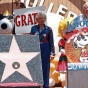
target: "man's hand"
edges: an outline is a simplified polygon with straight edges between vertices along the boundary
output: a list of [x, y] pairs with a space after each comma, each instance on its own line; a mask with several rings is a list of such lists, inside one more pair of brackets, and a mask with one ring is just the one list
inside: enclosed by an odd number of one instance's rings
[[50, 55], [50, 60], [54, 59], [55, 57], [56, 56]]

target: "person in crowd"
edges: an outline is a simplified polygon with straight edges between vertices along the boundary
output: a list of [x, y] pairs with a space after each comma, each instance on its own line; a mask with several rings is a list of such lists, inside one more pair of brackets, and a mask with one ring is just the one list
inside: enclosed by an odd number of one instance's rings
[[87, 2], [85, 3], [84, 3], [82, 11], [82, 14], [77, 17], [76, 19], [79, 19], [80, 21], [83, 20], [88, 20], [88, 2]]
[[69, 29], [70, 27], [72, 30], [77, 29], [81, 30], [83, 27], [88, 27], [88, 23], [87, 25], [88, 21], [88, 2], [87, 2], [83, 4], [82, 13], [83, 14], [81, 14], [75, 18], [72, 22], [72, 27], [74, 28], [71, 28], [69, 25]]
[[33, 26], [32, 26], [30, 34], [35, 35], [39, 35], [40, 45], [41, 55], [42, 67], [43, 73], [43, 77], [44, 83], [43, 88], [49, 88], [49, 78], [50, 64], [50, 59], [53, 59], [55, 55], [54, 41], [53, 37], [53, 33], [52, 29], [48, 26], [46, 24], [46, 16], [43, 12], [39, 12], [36, 16], [36, 22], [39, 24], [37, 24]]

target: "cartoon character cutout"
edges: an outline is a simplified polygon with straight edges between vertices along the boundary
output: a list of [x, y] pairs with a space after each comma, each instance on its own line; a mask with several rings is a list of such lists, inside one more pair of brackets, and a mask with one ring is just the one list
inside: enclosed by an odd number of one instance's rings
[[14, 26], [13, 18], [10, 17], [12, 16], [5, 16], [2, 14], [0, 14], [0, 34], [12, 34]]
[[80, 30], [76, 29], [74, 29], [74, 31], [66, 35], [66, 39], [67, 39], [65, 46], [66, 55], [68, 59], [68, 62], [72, 63], [76, 63], [83, 62], [83, 63], [88, 62], [88, 27], [84, 27]]
[[[59, 35], [59, 37], [61, 37], [60, 40], [58, 41], [58, 48], [59, 48], [59, 51], [58, 51], [60, 53], [60, 55], [58, 59], [59, 59], [58, 63], [56, 68], [56, 71], [60, 72], [60, 75], [64, 75], [64, 77], [63, 77], [65, 80], [64, 81], [65, 81], [65, 85], [64, 85], [64, 88], [67, 88], [67, 56], [66, 56], [66, 52], [65, 52], [65, 44], [66, 44], [66, 39], [65, 36], [68, 31], [68, 25], [67, 25], [67, 22], [71, 22], [73, 19], [72, 17], [69, 17], [62, 20], [60, 22], [58, 27], [58, 35]], [[60, 77], [61, 77], [61, 76]], [[65, 77], [65, 78], [64, 77]]]
[[73, 47], [76, 49], [81, 48], [80, 58], [79, 56], [80, 63], [81, 62], [88, 62], [88, 52], [86, 48], [86, 47], [88, 44], [88, 35], [85, 35], [81, 34], [79, 35], [74, 37], [73, 42]]
[[58, 42], [59, 52], [61, 53], [59, 59], [58, 66], [57, 64], [57, 69], [55, 70], [62, 72], [66, 72], [67, 70], [67, 58], [65, 50], [65, 43], [66, 41], [65, 36], [68, 30], [67, 28], [68, 28], [67, 22], [70, 22], [74, 19], [71, 17], [67, 17], [69, 18], [66, 18], [60, 21], [60, 23], [58, 29], [58, 34], [61, 38]]

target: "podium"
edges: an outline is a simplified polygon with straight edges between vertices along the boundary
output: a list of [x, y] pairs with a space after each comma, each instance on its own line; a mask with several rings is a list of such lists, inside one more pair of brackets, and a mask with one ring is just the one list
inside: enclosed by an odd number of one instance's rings
[[43, 85], [43, 81], [42, 68], [41, 57], [40, 50], [40, 46], [39, 39], [38, 35], [0, 35], [0, 88], [5, 88], [3, 87], [8, 88], [40, 88], [39, 86], [40, 84]]
[[88, 82], [87, 84], [88, 78], [88, 28], [86, 27], [84, 27], [80, 30], [73, 29], [75, 30], [71, 32], [66, 36], [67, 38], [67, 39], [65, 47], [66, 54], [68, 61], [68, 76], [67, 81], [68, 79], [67, 84], [68, 87], [66, 88], [88, 88]]
[[88, 63], [68, 63], [68, 80], [67, 84], [68, 82], [68, 87], [66, 88], [88, 88], [88, 82], [87, 84], [88, 78]]

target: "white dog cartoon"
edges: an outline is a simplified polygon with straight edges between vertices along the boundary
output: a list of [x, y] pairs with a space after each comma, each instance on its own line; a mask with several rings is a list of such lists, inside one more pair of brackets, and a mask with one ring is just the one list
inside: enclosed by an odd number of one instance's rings
[[76, 49], [78, 49], [78, 47], [82, 48], [82, 49], [79, 60], [81, 61], [79, 62], [88, 62], [88, 51], [86, 49], [86, 45], [88, 45], [88, 35], [81, 35], [83, 34], [76, 36], [73, 41], [73, 47]]

